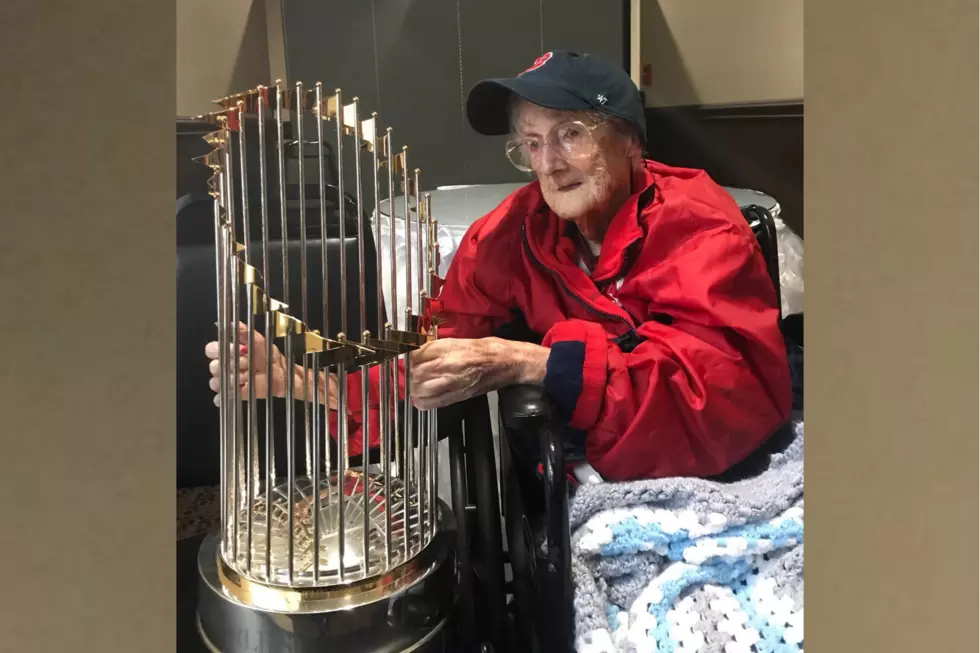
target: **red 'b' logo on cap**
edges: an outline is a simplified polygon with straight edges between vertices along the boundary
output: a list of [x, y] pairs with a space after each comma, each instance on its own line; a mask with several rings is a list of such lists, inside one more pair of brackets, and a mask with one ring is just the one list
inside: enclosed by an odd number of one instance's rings
[[531, 66], [521, 73], [522, 74], [535, 70], [539, 68], [552, 58], [552, 52], [547, 52], [537, 58]]

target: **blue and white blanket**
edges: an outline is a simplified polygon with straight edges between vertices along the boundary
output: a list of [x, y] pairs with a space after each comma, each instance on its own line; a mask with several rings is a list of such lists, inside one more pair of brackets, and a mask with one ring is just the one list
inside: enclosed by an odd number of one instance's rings
[[571, 500], [573, 576], [575, 586], [576, 646], [580, 653], [634, 652], [639, 653], [796, 653], [803, 651], [803, 421], [794, 423], [792, 441], [781, 453], [773, 454], [766, 469], [752, 478], [731, 483], [684, 478], [624, 483], [603, 483], [580, 486]]

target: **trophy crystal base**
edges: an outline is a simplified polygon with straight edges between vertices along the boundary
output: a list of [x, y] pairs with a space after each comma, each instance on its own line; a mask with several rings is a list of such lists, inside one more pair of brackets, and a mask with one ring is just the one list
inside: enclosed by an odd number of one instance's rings
[[[304, 539], [311, 531], [312, 511], [299, 501], [295, 501], [293, 581], [287, 585], [288, 563], [282, 553], [288, 548], [278, 542], [289, 534], [278, 523], [286, 500], [285, 484], [276, 485], [281, 503], [273, 501], [272, 579], [275, 584], [264, 581], [265, 535], [264, 511], [255, 510], [252, 560], [263, 561], [254, 566], [255, 577], [241, 576], [219, 551], [220, 538], [208, 536], [198, 554], [199, 587], [198, 632], [208, 649], [221, 653], [310, 653], [329, 650], [347, 653], [401, 652], [438, 653], [450, 650], [451, 615], [454, 602], [456, 529], [452, 512], [441, 500], [437, 505], [437, 533], [423, 549], [406, 559], [400, 553], [389, 566], [384, 564], [384, 521], [376, 518], [370, 522], [369, 559], [380, 553], [380, 561], [363, 574], [363, 527], [346, 530], [345, 572], [350, 581], [338, 582], [337, 528], [339, 513], [334, 502], [321, 506], [321, 545], [319, 585], [313, 585], [312, 542]], [[350, 524], [363, 523], [363, 507], [355, 494], [344, 509]], [[404, 531], [392, 528], [393, 552], [404, 549]], [[297, 482], [296, 493], [310, 503], [312, 483]], [[358, 472], [348, 471], [348, 489], [356, 491], [362, 477]], [[339, 491], [337, 484], [323, 484], [320, 493]], [[384, 515], [380, 493], [373, 502], [376, 511]], [[240, 549], [237, 566], [244, 566], [246, 555]]]

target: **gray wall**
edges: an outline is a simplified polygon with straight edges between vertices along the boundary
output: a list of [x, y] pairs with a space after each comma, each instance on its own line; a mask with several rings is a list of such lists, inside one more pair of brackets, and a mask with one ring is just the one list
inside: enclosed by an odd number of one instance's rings
[[428, 190], [438, 185], [521, 181], [524, 177], [508, 164], [503, 154], [503, 138], [480, 137], [469, 128], [462, 113], [466, 93], [477, 82], [485, 77], [514, 75], [529, 66], [539, 54], [550, 49], [568, 49], [589, 52], [622, 62], [624, 43], [622, 3], [613, 1], [559, 0], [498, 0], [494, 2], [463, 0], [282, 0], [287, 79], [310, 84], [321, 80], [328, 91], [341, 87], [347, 100], [356, 95], [364, 112], [378, 111], [382, 124], [393, 128], [397, 147], [409, 145], [410, 166], [422, 168], [422, 187]]

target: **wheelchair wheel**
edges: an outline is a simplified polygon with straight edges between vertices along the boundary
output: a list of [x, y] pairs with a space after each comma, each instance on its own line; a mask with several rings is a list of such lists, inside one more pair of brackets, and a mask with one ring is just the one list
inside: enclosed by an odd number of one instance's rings
[[[491, 425], [487, 398], [483, 396], [466, 401], [453, 417], [449, 443], [453, 508], [457, 518], [457, 564], [459, 580], [459, 624], [461, 643], [466, 651], [505, 653], [512, 650], [506, 622], [501, 517]], [[440, 427], [444, 418], [440, 414]]]
[[[568, 528], [568, 506], [561, 450], [549, 445], [554, 444], [549, 426], [540, 432], [542, 448], [540, 456], [528, 459], [526, 448], [515, 441], [512, 449], [507, 428], [502, 429], [501, 455], [508, 550], [513, 578], [511, 604], [519, 646], [514, 649], [534, 653], [571, 653], [574, 649], [574, 615]], [[546, 482], [536, 474], [535, 458], [544, 461], [545, 474], [561, 474], [561, 482]]]
[[[504, 462], [502, 483], [509, 558], [512, 572], [510, 609], [514, 620], [515, 635], [520, 644], [515, 650], [523, 650], [529, 653], [540, 653], [540, 648], [535, 627], [538, 602], [541, 598], [537, 578], [537, 551], [542, 543], [534, 535], [542, 530], [531, 524], [517, 472], [509, 462]], [[509, 461], [506, 446], [501, 446], [501, 461]]]

